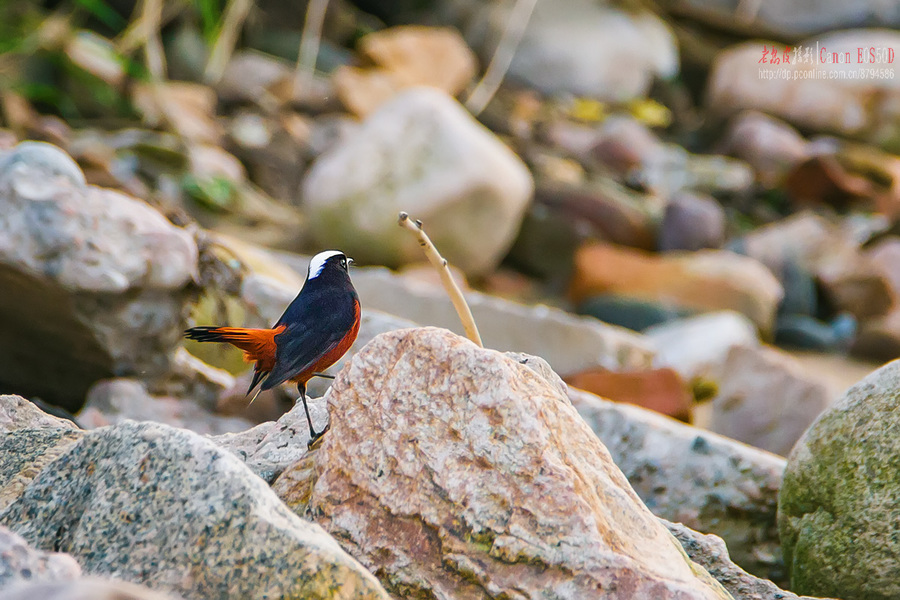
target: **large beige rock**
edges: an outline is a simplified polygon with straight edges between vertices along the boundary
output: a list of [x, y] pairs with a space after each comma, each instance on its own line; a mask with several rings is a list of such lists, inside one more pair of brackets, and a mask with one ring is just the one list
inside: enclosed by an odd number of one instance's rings
[[149, 381], [167, 372], [180, 341], [198, 259], [198, 250], [191, 233], [174, 225], [143, 201], [112, 190], [85, 185], [83, 174], [71, 158], [53, 145], [27, 141], [0, 156], [0, 291], [0, 318], [5, 332], [0, 337], [0, 388], [35, 396], [75, 411], [79, 406], [88, 387], [98, 379], [116, 374], [134, 374]]
[[[642, 503], [600, 442], [566, 399], [563, 384], [540, 359], [521, 357], [517, 360], [491, 350], [485, 350], [443, 329], [426, 328], [390, 332], [375, 339], [344, 368], [327, 397], [333, 423], [315, 457], [316, 480], [304, 513], [342, 541], [343, 547], [379, 576], [388, 590], [400, 597], [468, 598], [495, 597], [546, 598], [730, 598], [729, 594], [702, 569], [689, 560], [678, 543]], [[302, 461], [292, 468], [309, 469]], [[287, 504], [300, 505], [288, 495]]]
[[71, 421], [50, 415], [42, 411], [33, 403], [18, 395], [0, 395], [0, 433], [12, 432], [21, 429], [38, 429], [42, 428], [59, 429], [77, 429], [76, 425]]
[[359, 131], [316, 159], [303, 183], [303, 200], [311, 220], [311, 230], [322, 247], [339, 247], [358, 261], [393, 266], [421, 260], [421, 250], [414, 236], [396, 225], [399, 211], [406, 211], [423, 222], [431, 238], [450, 262], [469, 274], [482, 274], [496, 267], [513, 242], [533, 190], [531, 175], [520, 159], [449, 96], [432, 88], [414, 88], [401, 92], [366, 119]]

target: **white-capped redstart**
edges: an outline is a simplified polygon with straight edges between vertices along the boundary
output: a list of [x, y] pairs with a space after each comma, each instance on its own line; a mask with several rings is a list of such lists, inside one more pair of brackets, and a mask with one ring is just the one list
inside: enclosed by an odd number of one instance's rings
[[310, 445], [325, 432], [315, 432], [308, 409], [306, 395], [306, 383], [314, 376], [327, 376], [320, 373], [340, 359], [352, 345], [358, 334], [360, 323], [360, 303], [347, 271], [351, 262], [341, 251], [323, 251], [312, 258], [303, 287], [275, 325], [269, 329], [260, 329], [229, 327], [194, 327], [185, 331], [186, 338], [203, 342], [225, 342], [243, 350], [245, 360], [256, 364], [248, 395], [259, 385], [261, 390], [267, 390], [289, 380], [296, 382], [308, 421], [310, 433]]

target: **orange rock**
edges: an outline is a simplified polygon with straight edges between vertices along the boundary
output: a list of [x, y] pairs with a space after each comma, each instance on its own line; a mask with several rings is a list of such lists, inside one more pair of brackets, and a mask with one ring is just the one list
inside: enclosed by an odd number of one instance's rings
[[613, 401], [633, 404], [691, 423], [691, 413], [692, 397], [686, 384], [677, 372], [669, 368], [648, 370], [618, 372], [604, 371], [595, 369], [580, 372], [565, 378], [566, 382], [573, 386]]
[[575, 272], [570, 288], [571, 299], [578, 302], [595, 295], [610, 294], [658, 303], [664, 306], [697, 311], [732, 310], [745, 314], [765, 333], [771, 331], [778, 303], [783, 295], [783, 288], [773, 274], [761, 263], [751, 258], [722, 250], [705, 250], [694, 252], [676, 252], [658, 255], [603, 243], [592, 243], [579, 249], [575, 257]]

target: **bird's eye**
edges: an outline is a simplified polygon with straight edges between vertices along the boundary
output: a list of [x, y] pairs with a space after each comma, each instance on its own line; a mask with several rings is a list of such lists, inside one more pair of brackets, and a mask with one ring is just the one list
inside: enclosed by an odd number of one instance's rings
[[345, 259], [341, 259], [341, 266], [346, 270], [348, 266], [347, 264], [347, 260]]

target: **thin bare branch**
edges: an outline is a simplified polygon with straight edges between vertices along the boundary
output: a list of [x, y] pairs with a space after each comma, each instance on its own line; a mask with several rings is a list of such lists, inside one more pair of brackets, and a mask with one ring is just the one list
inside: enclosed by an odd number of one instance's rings
[[482, 348], [484, 346], [470, 309], [460, 289], [453, 278], [446, 259], [442, 257], [423, 229], [421, 222], [412, 220], [406, 212], [399, 212], [399, 225], [414, 233], [417, 237], [420, 246], [431, 264], [437, 269], [443, 284], [456, 310], [461, 321], [467, 337]]
[[529, 22], [537, 0], [514, 0], [515, 2], [504, 30], [493, 56], [483, 77], [472, 91], [464, 104], [473, 115], [478, 116], [486, 107], [499, 88], [509, 68]]
[[317, 60], [328, 0], [310, 0], [307, 9], [295, 73], [293, 97], [298, 97], [302, 90], [298, 90], [295, 86], [300, 85], [305, 90], [309, 90], [312, 86], [312, 82], [315, 75], [315, 66]]

